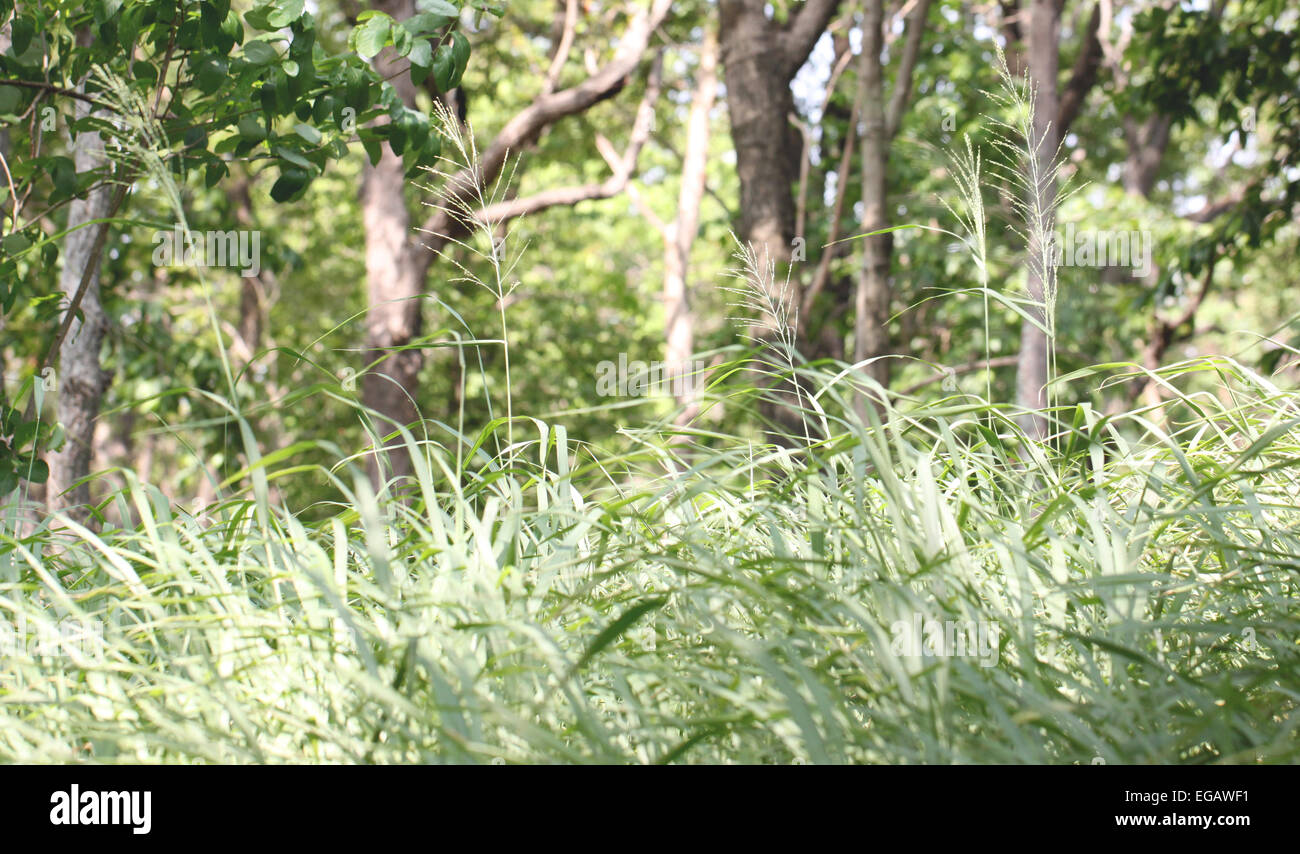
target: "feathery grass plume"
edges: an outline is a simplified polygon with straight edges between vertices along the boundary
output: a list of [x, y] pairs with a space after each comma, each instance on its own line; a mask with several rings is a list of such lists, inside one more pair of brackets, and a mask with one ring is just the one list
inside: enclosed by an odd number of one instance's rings
[[991, 143], [1004, 157], [989, 161], [989, 170], [1014, 190], [1009, 198], [1016, 218], [1009, 227], [1025, 242], [1027, 268], [1043, 285], [1042, 322], [1023, 309], [1016, 309], [1023, 321], [1040, 327], [1048, 341], [1047, 387], [1048, 409], [1052, 406], [1051, 396], [1054, 392], [1056, 326], [1055, 317], [1057, 293], [1055, 219], [1057, 210], [1077, 189], [1065, 184], [1056, 186], [1063, 161], [1061, 153], [1062, 139], [1051, 153], [1047, 168], [1042, 167], [1046, 137], [1035, 133], [1034, 81], [1026, 74], [1019, 78], [1010, 71], [1002, 47], [996, 44], [997, 68], [1001, 86], [989, 96], [1011, 116], [1010, 121], [994, 115], [990, 120]]
[[[759, 373], [773, 379], [779, 384], [790, 383], [793, 387], [795, 405], [791, 407], [783, 394], [777, 392], [769, 398], [778, 406], [789, 408], [797, 416], [807, 445], [812, 442], [809, 430], [805, 391], [801, 386], [795, 360], [800, 359], [797, 348], [798, 310], [789, 267], [784, 282], [777, 284], [775, 260], [770, 253], [757, 251], [753, 245], [740, 241], [733, 232], [731, 238], [739, 248], [733, 255], [740, 263], [740, 268], [727, 271], [726, 275], [737, 284], [719, 286], [737, 299], [728, 306], [743, 311], [746, 316], [731, 319], [740, 330], [741, 337], [755, 346], [757, 356], [770, 370], [760, 369]], [[776, 360], [765, 359], [770, 349], [776, 350]]]
[[469, 233], [466, 238], [458, 239], [448, 235], [435, 236], [466, 250], [471, 256], [486, 261], [491, 272], [491, 280], [485, 281], [448, 252], [442, 255], [459, 270], [461, 275], [452, 281], [467, 283], [485, 289], [495, 297], [501, 332], [505, 378], [505, 400], [508, 448], [512, 457], [514, 420], [510, 341], [506, 310], [511, 295], [520, 284], [516, 271], [527, 246], [512, 247], [509, 240], [512, 231], [506, 222], [485, 220], [484, 213], [492, 204], [506, 200], [518, 160], [507, 157], [500, 174], [490, 186], [486, 186], [472, 127], [462, 124], [457, 116], [440, 101], [434, 101], [434, 111], [445, 141], [450, 144], [450, 152], [439, 155], [438, 165], [423, 169], [441, 183], [441, 187], [422, 186], [435, 200], [424, 204], [467, 224]]
[[[941, 202], [953, 218], [957, 220], [964, 234], [958, 235], [975, 264], [983, 307], [986, 364], [992, 360], [989, 303], [989, 281], [987, 239], [987, 220], [983, 196], [982, 169], [983, 163], [980, 151], [973, 147], [969, 135], [963, 134], [963, 147], [954, 150], [949, 156], [950, 172], [963, 206], [959, 211], [946, 198], [941, 196]], [[986, 399], [992, 399], [992, 373], [986, 369]]]

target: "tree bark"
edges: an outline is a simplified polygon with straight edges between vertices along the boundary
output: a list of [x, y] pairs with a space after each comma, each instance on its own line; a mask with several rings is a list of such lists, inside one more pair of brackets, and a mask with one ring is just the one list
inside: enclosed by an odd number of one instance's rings
[[[861, 141], [862, 157], [863, 232], [871, 232], [887, 227], [886, 194], [887, 190], [888, 144], [882, 77], [881, 52], [883, 48], [884, 0], [866, 0], [860, 66], [861, 85], [864, 89], [863, 129]], [[890, 287], [888, 279], [892, 253], [892, 233], [864, 238], [863, 257], [855, 295], [854, 338], [853, 359], [858, 362], [874, 358], [874, 362], [865, 369], [865, 373], [883, 386], [889, 383], [889, 360], [884, 358], [890, 351], [888, 324], [890, 313]]]
[[[792, 189], [798, 179], [801, 139], [789, 118], [795, 113], [790, 84], [838, 7], [838, 0], [810, 0], [793, 12], [784, 26], [767, 19], [764, 0], [720, 0], [721, 60], [725, 70], [728, 109], [741, 189], [740, 238], [752, 245], [761, 265], [790, 262], [795, 234], [796, 208]], [[776, 297], [787, 304], [788, 316], [797, 317], [800, 295], [783, 291]]]
[[716, 97], [717, 83], [718, 40], [714, 31], [706, 25], [700, 52], [695, 89], [687, 125], [687, 137], [678, 203], [678, 214], [674, 228], [665, 233], [665, 277], [663, 291], [666, 342], [665, 361], [675, 401], [681, 409], [676, 421], [680, 425], [689, 423], [700, 410], [696, 391], [703, 378], [691, 371], [690, 358], [694, 351], [693, 320], [687, 275], [691, 250], [698, 233], [699, 214], [706, 183], [711, 116]]
[[[364, 169], [360, 198], [364, 223], [368, 309], [366, 325], [366, 363], [371, 366], [363, 376], [362, 401], [383, 420], [375, 426], [380, 437], [418, 420], [418, 376], [423, 363], [422, 350], [410, 347], [420, 334], [422, 323], [421, 301], [427, 268], [416, 262], [417, 244], [412, 240], [410, 216], [405, 201], [405, 180], [402, 160], [384, 141], [379, 162]], [[408, 64], [391, 48], [385, 48], [372, 61], [377, 72], [389, 81], [407, 106], [414, 106], [415, 95]], [[370, 460], [371, 479], [379, 485], [386, 461], [389, 474], [399, 479], [411, 475], [412, 467], [409, 453], [398, 437]], [[402, 22], [415, 13], [415, 0], [380, 0], [373, 7]]]
[[[59, 347], [57, 382], [58, 398], [57, 411], [67, 439], [62, 449], [51, 455], [47, 493], [50, 510], [62, 510], [84, 524], [89, 518], [91, 497], [88, 483], [77, 483], [89, 475], [96, 420], [109, 379], [101, 367], [99, 357], [108, 324], [100, 299], [100, 254], [95, 251], [97, 228], [83, 224], [108, 217], [112, 203], [112, 186], [103, 183], [88, 192], [85, 199], [74, 199], [69, 205], [68, 228], [77, 228], [67, 236], [59, 282], [61, 291], [70, 300], [74, 299], [87, 268], [91, 267], [89, 282], [79, 305], [80, 319], [73, 319]], [[77, 173], [102, 167], [106, 160], [103, 140], [98, 133], [81, 132], [74, 141], [73, 159]], [[89, 114], [90, 106], [78, 100], [75, 107], [78, 119]]]
[[1171, 122], [1168, 116], [1157, 114], [1141, 122], [1128, 115], [1123, 118], [1124, 131], [1128, 147], [1123, 178], [1126, 191], [1131, 195], [1148, 198], [1154, 188], [1160, 165], [1169, 141]]
[[[862, 176], [863, 231], [869, 233], [890, 226], [888, 207], [888, 171], [891, 143], [900, 128], [911, 93], [913, 72], [917, 63], [931, 0], [918, 0], [907, 24], [907, 36], [887, 110], [883, 86], [884, 0], [866, 0], [863, 28], [863, 47], [860, 59], [860, 84], [863, 88]], [[892, 305], [891, 270], [893, 250], [893, 234], [884, 234], [864, 238], [863, 257], [855, 295], [854, 332], [854, 361], [875, 360], [865, 369], [867, 375], [886, 388], [890, 379], [890, 361], [887, 357], [892, 351], [889, 328]]]

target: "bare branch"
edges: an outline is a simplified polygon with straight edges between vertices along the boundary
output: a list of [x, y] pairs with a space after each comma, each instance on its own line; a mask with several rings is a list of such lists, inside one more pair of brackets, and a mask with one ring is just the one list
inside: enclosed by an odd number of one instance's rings
[[793, 11], [785, 27], [778, 37], [779, 56], [786, 78], [792, 78], [806, 60], [837, 10], [840, 0], [808, 0], [797, 11]]
[[1102, 45], [1098, 35], [1101, 18], [1101, 5], [1095, 4], [1092, 9], [1083, 44], [1072, 68], [1070, 80], [1062, 93], [1057, 114], [1056, 123], [1059, 138], [1064, 139], [1073, 121], [1077, 118], [1086, 97], [1095, 84], [1102, 57]]
[[597, 137], [597, 147], [610, 166], [613, 174], [603, 182], [545, 190], [530, 196], [502, 201], [482, 208], [475, 214], [475, 219], [480, 223], [496, 226], [518, 217], [536, 213], [554, 206], [572, 206], [585, 201], [605, 199], [617, 195], [627, 187], [641, 150], [648, 139], [653, 126], [655, 105], [659, 98], [661, 86], [662, 58], [661, 52], [656, 58], [649, 75], [645, 94], [639, 106], [626, 150], [621, 156], [615, 152], [611, 143], [602, 135]]
[[[438, 252], [452, 239], [467, 232], [467, 223], [454, 212], [473, 201], [478, 193], [498, 177], [510, 152], [520, 149], [547, 127], [561, 119], [584, 111], [600, 101], [617, 94], [640, 62], [653, 34], [666, 16], [671, 6], [671, 0], [653, 0], [650, 10], [640, 9], [630, 22], [611, 61], [578, 85], [560, 91], [540, 95], [527, 107], [512, 118], [485, 149], [478, 164], [470, 165], [448, 179], [441, 204], [437, 204], [421, 230], [431, 237], [427, 247]], [[420, 252], [418, 262], [427, 268], [434, 252]]]
[[577, 0], [565, 0], [564, 14], [561, 26], [561, 35], [554, 55], [542, 88], [542, 94], [549, 94], [553, 92], [558, 84], [559, 78], [570, 54], [576, 29], [578, 6]]
[[886, 133], [889, 138], [895, 137], [901, 125], [902, 118], [911, 94], [913, 73], [918, 59], [921, 43], [925, 30], [931, 0], [920, 0], [909, 17], [906, 25], [907, 36], [896, 79], [886, 117]]

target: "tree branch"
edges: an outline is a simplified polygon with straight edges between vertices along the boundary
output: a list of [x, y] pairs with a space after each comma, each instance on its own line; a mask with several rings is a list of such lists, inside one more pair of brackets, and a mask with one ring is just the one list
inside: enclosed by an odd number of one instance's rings
[[24, 88], [35, 89], [76, 99], [98, 107], [99, 103], [96, 99], [82, 92], [43, 82], [17, 79], [6, 79], [2, 85]]
[[1077, 118], [1086, 97], [1095, 84], [1102, 57], [1102, 45], [1098, 34], [1101, 17], [1101, 6], [1094, 3], [1085, 34], [1083, 44], [1072, 68], [1070, 80], [1061, 95], [1056, 121], [1059, 138], [1063, 140], [1073, 121]]
[[576, 29], [578, 6], [577, 0], [565, 0], [564, 11], [561, 27], [561, 35], [545, 79], [542, 90], [542, 94], [549, 94], [555, 90], [561, 73], [570, 53]]
[[909, 17], [906, 25], [907, 33], [905, 44], [886, 117], [886, 136], [892, 139], [897, 133], [901, 125], [902, 118], [911, 94], [913, 73], [919, 56], [921, 42], [926, 28], [926, 21], [932, 0], [919, 0], [918, 4]]
[[418, 263], [427, 269], [434, 253], [441, 251], [449, 241], [468, 232], [468, 223], [455, 212], [471, 204], [484, 188], [498, 177], [511, 151], [521, 148], [547, 127], [565, 117], [581, 112], [617, 93], [640, 62], [652, 36], [669, 11], [672, 0], [653, 0], [650, 9], [640, 9], [629, 24], [611, 61], [578, 85], [557, 92], [541, 94], [507, 123], [483, 152], [478, 163], [468, 165], [446, 181], [441, 200], [420, 230], [431, 238], [427, 245], [431, 252], [421, 253]]
[[806, 60], [837, 10], [840, 0], [808, 0], [797, 11], [793, 12], [777, 39], [780, 63], [787, 79], [792, 78]]
[[530, 196], [503, 201], [482, 208], [475, 214], [475, 220], [483, 225], [497, 226], [515, 218], [535, 213], [556, 206], [572, 206], [582, 202], [609, 198], [623, 191], [627, 186], [640, 153], [652, 131], [655, 105], [659, 97], [661, 81], [662, 54], [658, 54], [652, 67], [647, 83], [646, 93], [639, 106], [630, 136], [627, 148], [621, 156], [617, 154], [609, 140], [602, 135], [598, 135], [596, 142], [598, 149], [609, 164], [613, 174], [603, 182], [545, 190]]

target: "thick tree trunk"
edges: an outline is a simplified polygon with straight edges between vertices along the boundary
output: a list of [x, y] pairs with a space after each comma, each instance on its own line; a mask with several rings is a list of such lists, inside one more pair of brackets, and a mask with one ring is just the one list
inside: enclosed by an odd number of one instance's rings
[[[789, 263], [797, 221], [793, 188], [798, 178], [801, 138], [791, 119], [795, 111], [790, 84], [838, 7], [838, 0], [809, 0], [792, 13], [784, 27], [766, 18], [764, 0], [720, 0], [721, 61], [725, 69], [728, 109], [741, 189], [740, 238], [753, 245], [760, 265]], [[791, 277], [791, 288], [778, 287], [772, 297], [784, 305], [791, 322], [797, 315], [800, 302], [798, 278]], [[778, 269], [774, 278], [783, 285], [786, 271]]]
[[[1050, 285], [1050, 260], [1044, 261], [1045, 253], [1042, 241], [1051, 239], [1053, 219], [1050, 214], [1056, 195], [1055, 159], [1058, 148], [1056, 121], [1058, 107], [1057, 78], [1059, 63], [1059, 7], [1056, 0], [1033, 0], [1029, 14], [1029, 71], [1033, 89], [1034, 118], [1032, 148], [1038, 177], [1035, 199], [1031, 199], [1031, 217], [1038, 221], [1030, 223], [1030, 258], [1027, 267], [1027, 286], [1031, 315], [1041, 324], [1047, 324], [1047, 289]], [[1050, 343], [1047, 333], [1032, 323], [1022, 321], [1021, 344], [1017, 374], [1017, 402], [1023, 411], [1018, 420], [1025, 434], [1040, 440], [1047, 435], [1046, 409]]]
[[789, 118], [794, 111], [791, 78], [778, 60], [777, 29], [765, 16], [763, 0], [724, 0], [720, 3], [722, 50], [726, 71], [728, 109], [740, 183], [740, 229], [742, 238], [752, 243], [759, 255], [778, 263], [790, 261], [796, 214], [792, 188], [797, 179], [800, 138]]
[[[97, 226], [79, 227], [67, 236], [64, 252], [64, 264], [60, 274], [60, 288], [68, 301], [74, 300], [87, 266], [92, 267], [88, 285], [79, 306], [80, 319], [73, 320], [59, 350], [59, 366], [57, 374], [58, 418], [67, 434], [63, 449], [51, 455], [47, 494], [51, 510], [63, 510], [81, 522], [89, 518], [91, 497], [88, 483], [74, 484], [88, 476], [93, 447], [95, 422], [109, 380], [100, 364], [99, 356], [108, 325], [100, 300], [100, 256], [94, 250]], [[108, 216], [112, 202], [112, 186], [104, 185], [89, 192], [84, 200], [75, 198], [69, 205], [68, 226], [72, 228]], [[98, 133], [81, 132], [75, 139], [73, 159], [78, 173], [102, 167], [105, 161], [104, 144]], [[89, 106], [78, 100], [76, 110], [78, 119], [88, 114]]]
[[[784, 26], [766, 18], [764, 0], [719, 0], [720, 55], [725, 74], [727, 105], [740, 185], [740, 239], [752, 247], [761, 286], [777, 317], [757, 319], [751, 334], [770, 340], [787, 334], [797, 335], [803, 281], [786, 266], [792, 261], [797, 215], [794, 192], [799, 173], [802, 140], [792, 121], [795, 117], [791, 82], [831, 20], [840, 0], [809, 0], [792, 8]], [[798, 433], [803, 423], [797, 408], [800, 397], [793, 383], [788, 383], [760, 405], [763, 414], [781, 426], [781, 433]]]
[[[424, 360], [421, 349], [404, 349], [418, 338], [422, 324], [421, 299], [428, 264], [415, 258], [420, 248], [412, 239], [411, 220], [405, 201], [405, 180], [402, 160], [384, 141], [380, 160], [373, 166], [366, 164], [360, 195], [366, 239], [366, 266], [368, 305], [366, 328], [366, 363], [373, 366], [363, 377], [363, 403], [381, 416], [375, 427], [381, 436], [418, 421], [418, 376]], [[391, 83], [408, 107], [416, 103], [408, 63], [387, 47], [374, 60], [375, 69]], [[386, 468], [392, 477], [404, 478], [413, 472], [409, 452], [397, 438], [370, 462], [371, 478], [378, 484]], [[415, 0], [385, 0], [373, 6], [400, 21], [413, 16]]]

